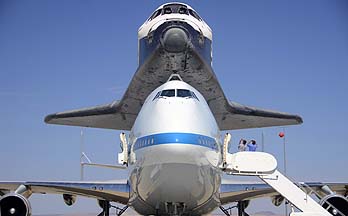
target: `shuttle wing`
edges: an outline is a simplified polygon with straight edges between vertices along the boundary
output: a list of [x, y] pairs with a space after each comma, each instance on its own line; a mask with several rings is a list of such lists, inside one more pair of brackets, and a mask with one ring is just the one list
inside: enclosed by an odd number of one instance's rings
[[[275, 190], [268, 185], [264, 183], [260, 182], [254, 183], [245, 183], [239, 182], [241, 183], [225, 183], [221, 184], [220, 189], [220, 200], [222, 205], [228, 204], [228, 203], [240, 201], [245, 200], [250, 200], [258, 198], [267, 197], [273, 197], [279, 195]], [[331, 190], [337, 194], [341, 195], [346, 196], [348, 189], [348, 183], [333, 183], [311, 182], [307, 182], [305, 183], [297, 183], [297, 185], [300, 185], [307, 190], [308, 193], [310, 193], [309, 188], [315, 193], [319, 195], [322, 198], [327, 195], [322, 189], [323, 186], [328, 186]]]
[[0, 195], [8, 193], [10, 191], [14, 191], [21, 185], [26, 186], [29, 192], [33, 193], [48, 194], [65, 194], [81, 196], [103, 200], [106, 200], [126, 204], [128, 203], [129, 195], [129, 187], [126, 181], [119, 181], [115, 182], [0, 182]]
[[[165, 83], [173, 72], [173, 66], [181, 65], [181, 61], [174, 64], [172, 61], [179, 61], [169, 56], [164, 57], [160, 47], [138, 68], [121, 100], [109, 104], [88, 108], [62, 112], [49, 115], [44, 119], [46, 123], [111, 129], [122, 130], [130, 130], [147, 96], [156, 88]], [[302, 121], [301, 116], [251, 107], [232, 102], [227, 99], [210, 65], [206, 63], [199, 54], [190, 49], [185, 55], [186, 61], [185, 68], [176, 68], [175, 73], [179, 74], [183, 80], [198, 90], [205, 98], [219, 126], [220, 130], [227, 130], [288, 125], [300, 124]]]
[[221, 119], [220, 123], [219, 128], [228, 130], [239, 129], [252, 128], [267, 127], [274, 126], [291, 125], [300, 124], [303, 122], [301, 117], [297, 115], [281, 112], [269, 110], [243, 105], [233, 102], [228, 102], [226, 109], [227, 112], [221, 114], [217, 114], [219, 119]]
[[55, 124], [77, 126], [112, 129], [121, 130], [128, 130], [131, 128], [136, 116], [126, 112], [122, 110], [122, 107], [119, 101], [112, 102], [113, 103], [86, 108], [79, 109], [51, 114], [45, 117], [45, 122], [51, 124]]

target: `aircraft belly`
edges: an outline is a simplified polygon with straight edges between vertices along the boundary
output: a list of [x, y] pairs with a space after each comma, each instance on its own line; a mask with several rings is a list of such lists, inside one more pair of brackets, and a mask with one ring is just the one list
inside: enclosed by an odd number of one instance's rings
[[[137, 164], [134, 170], [131, 174], [130, 180], [132, 191], [131, 200], [130, 204], [141, 214], [156, 214], [156, 209], [163, 214], [166, 213], [168, 203], [175, 203], [185, 206], [185, 212], [190, 212], [190, 214], [202, 214], [211, 211], [219, 205], [218, 191], [221, 180], [220, 171], [211, 163], [212, 159], [208, 160], [207, 155], [211, 157], [215, 154], [218, 158], [218, 153], [208, 148], [197, 146], [181, 144], [164, 145], [154, 146], [137, 151]], [[175, 147], [172, 145], [181, 145], [181, 147]]]

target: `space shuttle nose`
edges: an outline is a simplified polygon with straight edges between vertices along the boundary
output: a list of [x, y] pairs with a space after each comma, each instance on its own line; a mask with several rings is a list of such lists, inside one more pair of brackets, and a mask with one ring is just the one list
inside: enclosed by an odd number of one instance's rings
[[163, 35], [163, 40], [162, 40], [164, 48], [169, 52], [181, 52], [185, 50], [187, 46], [188, 40], [188, 36], [186, 32], [182, 29], [177, 27], [173, 27], [165, 31]]

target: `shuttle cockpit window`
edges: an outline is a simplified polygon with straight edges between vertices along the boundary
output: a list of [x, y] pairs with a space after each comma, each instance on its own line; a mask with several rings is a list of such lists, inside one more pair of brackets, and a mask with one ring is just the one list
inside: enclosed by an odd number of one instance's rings
[[185, 7], [180, 7], [178, 12], [181, 14], [187, 14], [188, 16], [188, 9]]
[[165, 8], [164, 6], [163, 13], [164, 14], [171, 14], [172, 13], [172, 9], [170, 7], [166, 6]]
[[167, 90], [162, 90], [161, 94], [159, 95], [162, 97], [175, 97], [175, 89], [169, 89]]
[[147, 20], [150, 21], [152, 20], [161, 14], [162, 13], [162, 9], [160, 9], [156, 11], [150, 16], [151, 17]]
[[202, 20], [200, 16], [194, 11], [190, 9], [189, 10], [189, 14], [194, 17], [198, 20], [201, 21]]
[[163, 14], [178, 13], [183, 14], [187, 14], [188, 16], [188, 10], [186, 5], [180, 4], [168, 4], [163, 7]]

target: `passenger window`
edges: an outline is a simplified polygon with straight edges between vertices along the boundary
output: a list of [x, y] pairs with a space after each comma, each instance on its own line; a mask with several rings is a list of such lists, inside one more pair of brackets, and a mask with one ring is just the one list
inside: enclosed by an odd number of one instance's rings
[[177, 89], [177, 97], [181, 97], [188, 98], [186, 97], [191, 98], [192, 96], [191, 91], [184, 89]]
[[163, 90], [160, 95], [160, 96], [167, 97], [175, 97], [175, 90], [174, 89], [171, 89], [167, 90]]

